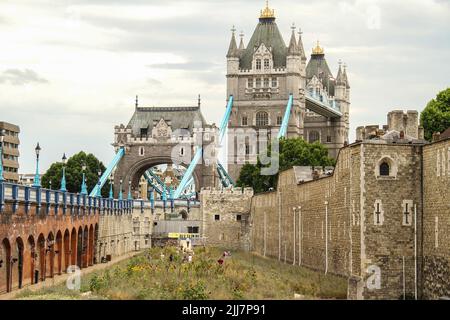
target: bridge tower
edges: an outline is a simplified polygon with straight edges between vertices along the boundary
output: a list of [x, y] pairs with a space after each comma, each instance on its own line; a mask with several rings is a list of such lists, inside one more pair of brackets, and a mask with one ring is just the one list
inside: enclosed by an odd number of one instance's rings
[[289, 45], [286, 44], [276, 24], [274, 11], [266, 5], [259, 18], [259, 22], [246, 48], [242, 36], [239, 47], [237, 46], [234, 26], [227, 56], [227, 96], [233, 95], [234, 99], [233, 111], [230, 118], [228, 129], [228, 171], [232, 178], [236, 180], [242, 167], [245, 163], [256, 163], [258, 154], [264, 152], [265, 147], [270, 140], [276, 137], [271, 131], [280, 129], [289, 95], [293, 94], [293, 102], [287, 130], [287, 137], [294, 137], [303, 136], [303, 121], [305, 113], [305, 94], [306, 58], [301, 37], [297, 41], [294, 25]]
[[[196, 193], [204, 187], [219, 187], [219, 179], [215, 160], [216, 144], [218, 131], [216, 126], [207, 123], [200, 110], [200, 101], [197, 106], [175, 107], [140, 107], [136, 101], [134, 113], [127, 126], [122, 124], [115, 127], [115, 139], [113, 145], [117, 152], [122, 149], [124, 153], [113, 174], [114, 182], [114, 193], [117, 198], [120, 187], [120, 180], [122, 180], [122, 192], [126, 197], [131, 182], [131, 194], [135, 199], [142, 196], [141, 180], [148, 180], [148, 170], [165, 164], [170, 169], [174, 164], [184, 168], [188, 167], [198, 148], [203, 148], [202, 156], [192, 175]], [[172, 181], [161, 181], [165, 186], [157, 186], [168, 191]]]
[[304, 122], [305, 126], [304, 138], [309, 142], [319, 141], [328, 148], [330, 156], [336, 158], [340, 149], [348, 142], [349, 124], [350, 90], [346, 69], [346, 67], [342, 68], [341, 62], [339, 62], [339, 68], [337, 77], [335, 78], [328, 65], [323, 47], [317, 41], [317, 45], [313, 48], [310, 59], [306, 68], [306, 87], [309, 94], [323, 101], [327, 101], [338, 108], [341, 114], [338, 118], [310, 110], [307, 104], [307, 110]]
[[275, 12], [266, 4], [260, 16], [255, 30], [246, 48], [241, 34], [240, 45], [237, 46], [234, 26], [227, 56], [227, 96], [234, 95], [234, 104], [228, 127], [228, 171], [233, 179], [237, 179], [244, 163], [256, 163], [259, 154], [264, 152], [266, 142], [271, 140], [271, 129], [280, 130], [289, 95], [294, 97], [287, 130], [287, 137], [301, 137], [310, 142], [319, 141], [327, 147], [331, 157], [336, 157], [340, 148], [348, 141], [349, 125], [350, 88], [345, 67], [338, 72], [340, 79], [338, 84], [325, 59], [324, 49], [317, 43], [308, 62], [304, 49], [301, 30], [297, 39], [294, 24], [289, 43], [287, 46], [275, 21]]

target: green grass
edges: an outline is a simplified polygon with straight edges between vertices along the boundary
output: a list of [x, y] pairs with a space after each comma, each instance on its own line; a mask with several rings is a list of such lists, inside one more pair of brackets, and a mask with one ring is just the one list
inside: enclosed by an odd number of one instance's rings
[[[178, 253], [176, 248], [153, 248], [142, 254], [120, 263], [108, 269], [90, 274], [81, 278], [81, 291], [72, 291], [67, 289], [64, 284], [39, 290], [34, 292], [28, 290], [20, 293], [16, 298], [21, 299], [139, 299], [172, 299], [179, 300], [190, 299], [194, 300], [209, 299], [237, 300], [242, 299], [256, 300], [269, 299], [294, 299], [294, 294], [302, 295], [306, 299], [346, 299], [347, 281], [342, 278], [331, 275], [325, 275], [301, 267], [285, 264], [273, 259], [268, 259], [249, 253], [239, 251], [233, 252], [231, 257], [227, 257], [223, 265], [216, 263], [224, 250], [213, 248], [196, 248], [192, 263], [182, 262], [182, 254]], [[168, 258], [171, 253], [174, 257], [174, 261], [170, 262]], [[162, 252], [166, 255], [164, 259], [159, 258]]]

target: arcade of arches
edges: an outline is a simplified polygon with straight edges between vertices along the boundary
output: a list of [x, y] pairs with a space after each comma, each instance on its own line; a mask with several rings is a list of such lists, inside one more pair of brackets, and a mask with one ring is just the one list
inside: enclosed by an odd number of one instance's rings
[[96, 249], [95, 245], [98, 237], [98, 223], [89, 223], [87, 224], [75, 224], [70, 230], [69, 228], [52, 231], [22, 235], [15, 237], [6, 237], [1, 239], [0, 248], [0, 293], [10, 292], [10, 291], [21, 288], [27, 285], [43, 281], [66, 272], [69, 266], [76, 265], [80, 268], [85, 268], [93, 265], [98, 262], [96, 258]]

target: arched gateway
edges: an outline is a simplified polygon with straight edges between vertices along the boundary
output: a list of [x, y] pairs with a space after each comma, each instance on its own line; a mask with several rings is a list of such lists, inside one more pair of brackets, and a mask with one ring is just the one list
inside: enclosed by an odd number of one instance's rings
[[220, 181], [217, 172], [214, 157], [217, 138], [217, 127], [206, 123], [200, 109], [200, 105], [192, 107], [169, 107], [165, 108], [155, 107], [139, 107], [136, 102], [135, 111], [127, 126], [121, 125], [115, 127], [115, 140], [113, 144], [117, 152], [120, 148], [124, 148], [125, 153], [117, 166], [114, 176], [114, 192], [117, 197], [122, 179], [122, 190], [125, 196], [128, 191], [128, 184], [131, 183], [132, 198], [146, 198], [139, 189], [140, 183], [148, 170], [160, 165], [166, 165], [172, 168], [172, 164], [187, 169], [195, 153], [196, 147], [203, 147], [204, 153], [193, 173], [193, 191], [199, 192], [202, 187], [213, 187], [218, 186]]

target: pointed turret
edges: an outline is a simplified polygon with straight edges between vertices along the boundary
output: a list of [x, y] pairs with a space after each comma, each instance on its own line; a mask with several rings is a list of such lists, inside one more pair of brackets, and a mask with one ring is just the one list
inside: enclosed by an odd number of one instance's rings
[[346, 70], [347, 68], [346, 64], [344, 64], [344, 67], [343, 76], [346, 86], [347, 89], [350, 89], [350, 87], [348, 79]]
[[241, 31], [240, 36], [240, 41], [239, 50], [245, 50], [244, 39], [243, 41], [244, 35], [243, 31]]
[[345, 86], [345, 82], [344, 75], [342, 71], [342, 63], [343, 62], [339, 61], [339, 66], [338, 73], [336, 79], [336, 85], [341, 86]]
[[299, 32], [298, 48], [303, 61], [305, 61], [307, 60], [303, 44], [302, 37], [303, 32], [302, 32], [300, 28], [298, 34]]
[[294, 25], [291, 27], [292, 31], [291, 37], [288, 49], [288, 55], [300, 55], [300, 54], [297, 43], [295, 33], [295, 27]]
[[227, 55], [227, 58], [234, 57], [238, 57], [238, 50], [235, 36], [235, 32], [236, 30], [234, 26], [233, 27], [231, 31], [232, 31], [232, 36], [229, 47]]

